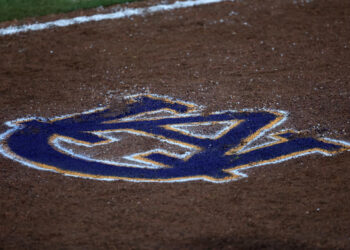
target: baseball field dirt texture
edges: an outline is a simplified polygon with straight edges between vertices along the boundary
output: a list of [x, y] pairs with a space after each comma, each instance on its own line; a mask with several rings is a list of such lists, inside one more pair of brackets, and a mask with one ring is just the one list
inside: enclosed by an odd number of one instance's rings
[[0, 249], [350, 249], [350, 1], [342, 0], [222, 0], [167, 1], [152, 0], [96, 9], [0, 23]]

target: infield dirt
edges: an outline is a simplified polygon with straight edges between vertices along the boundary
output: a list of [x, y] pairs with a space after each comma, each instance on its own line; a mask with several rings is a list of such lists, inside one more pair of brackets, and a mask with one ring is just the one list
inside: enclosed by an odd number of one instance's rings
[[[261, 108], [285, 110], [290, 113], [288, 120], [278, 129], [291, 128], [315, 135], [350, 141], [350, 2], [338, 0], [293, 1], [283, 0], [247, 0], [221, 3], [124, 19], [88, 23], [67, 27], [0, 37], [0, 123], [28, 116], [49, 117], [85, 111], [99, 106], [110, 105], [117, 112], [123, 112], [123, 96], [146, 92], [169, 96], [207, 106], [207, 112], [230, 109]], [[182, 183], [131, 183], [122, 181], [108, 182], [75, 178], [29, 168], [0, 156], [0, 248], [82, 248], [152, 249], [157, 248], [182, 249], [259, 249], [263, 248], [286, 249], [350, 248], [350, 151], [331, 157], [316, 154], [277, 164], [247, 170], [248, 178], [223, 184], [216, 184], [198, 181]], [[142, 6], [146, 3], [134, 3], [130, 6]], [[8, 128], [1, 124], [0, 133]], [[131, 142], [124, 147], [134, 147]]]

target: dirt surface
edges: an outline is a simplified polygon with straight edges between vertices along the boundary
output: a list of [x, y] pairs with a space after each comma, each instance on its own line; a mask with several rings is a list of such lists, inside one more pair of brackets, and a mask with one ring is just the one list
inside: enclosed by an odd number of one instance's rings
[[[89, 23], [67, 27], [0, 37], [0, 123], [27, 116], [50, 117], [78, 112], [109, 104], [117, 111], [123, 108], [121, 99], [125, 95], [148, 92], [173, 97], [207, 106], [208, 111], [250, 108], [267, 108], [290, 111], [289, 120], [280, 128], [291, 128], [318, 136], [350, 141], [350, 2], [338, 0], [291, 1], [286, 0], [246, 1], [228, 2], [125, 19]], [[104, 248], [131, 249], [179, 249], [183, 248], [194, 249], [293, 249], [350, 248], [350, 151], [331, 157], [316, 154], [281, 163], [247, 170], [248, 178], [223, 184], [217, 184], [200, 181], [181, 183], [132, 183], [123, 181], [107, 182], [75, 178], [29, 168], [0, 156], [0, 248], [61, 248], [87, 249]], [[0, 125], [0, 133], [7, 130], [6, 125]], [[132, 3], [137, 6], [145, 3]]]

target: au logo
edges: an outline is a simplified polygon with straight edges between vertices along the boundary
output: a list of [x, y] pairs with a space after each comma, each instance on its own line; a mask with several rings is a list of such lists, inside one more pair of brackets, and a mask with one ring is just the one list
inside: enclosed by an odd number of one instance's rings
[[[161, 182], [167, 182], [197, 180], [204, 180], [214, 182], [223, 182], [237, 179], [246, 175], [240, 171], [248, 168], [271, 164], [314, 153], [318, 153], [329, 156], [350, 149], [350, 143], [323, 138], [303, 137], [297, 131], [285, 130], [272, 134], [266, 135], [267, 132], [284, 122], [287, 116], [287, 112], [266, 110], [256, 111], [252, 110], [234, 111], [230, 110], [207, 114], [203, 114], [200, 107], [192, 104], [154, 95], [139, 95], [129, 97], [128, 109], [122, 114], [114, 114], [107, 108], [96, 109], [88, 112], [49, 119], [38, 118], [22, 119], [6, 123], [12, 128], [0, 136], [0, 152], [5, 156], [31, 167], [82, 177], [106, 180], [119, 180]], [[180, 147], [183, 152], [172, 152], [164, 148], [155, 148], [145, 151], [124, 155], [118, 160], [109, 160], [103, 159], [79, 152], [78, 148], [89, 149], [122, 142], [120, 134], [128, 134], [134, 136], [151, 138], [162, 144]], [[258, 142], [262, 138], [268, 139], [264, 142]], [[74, 150], [67, 145], [76, 146]]]

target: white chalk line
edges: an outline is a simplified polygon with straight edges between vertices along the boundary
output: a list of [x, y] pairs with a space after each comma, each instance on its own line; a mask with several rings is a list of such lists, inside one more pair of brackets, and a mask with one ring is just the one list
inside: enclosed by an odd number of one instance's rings
[[104, 20], [108, 20], [125, 18], [133, 16], [137, 16], [159, 12], [192, 7], [202, 5], [212, 4], [227, 1], [229, 0], [189, 0], [187, 1], [177, 1], [171, 4], [160, 4], [148, 7], [142, 8], [127, 8], [110, 13], [104, 14], [98, 14], [90, 16], [79, 16], [74, 18], [68, 19], [59, 19], [59, 20], [42, 23], [38, 23], [19, 26], [12, 26], [0, 29], [0, 35], [3, 36], [19, 33], [31, 31], [35, 31], [42, 30], [55, 27], [65, 27], [76, 24], [80, 24], [95, 21], [95, 22]]

